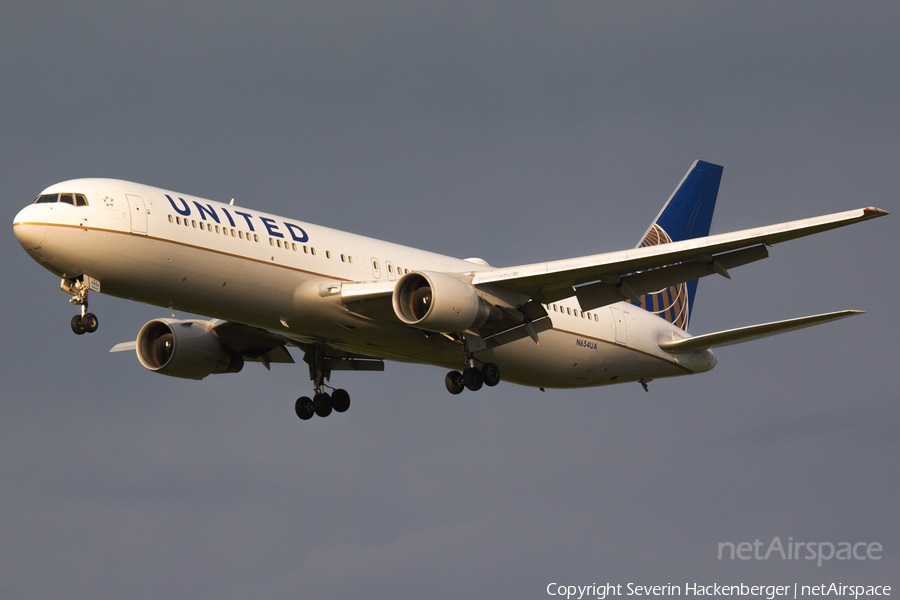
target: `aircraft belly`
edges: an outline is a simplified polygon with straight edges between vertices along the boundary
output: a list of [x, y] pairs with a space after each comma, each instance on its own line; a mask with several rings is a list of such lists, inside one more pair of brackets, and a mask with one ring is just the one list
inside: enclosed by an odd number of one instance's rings
[[637, 348], [631, 348], [598, 338], [593, 338], [555, 329], [540, 334], [540, 345], [536, 344], [530, 339], [524, 339], [478, 354], [478, 360], [496, 362], [505, 381], [536, 387], [565, 388], [587, 387], [688, 374], [688, 370], [660, 357]]

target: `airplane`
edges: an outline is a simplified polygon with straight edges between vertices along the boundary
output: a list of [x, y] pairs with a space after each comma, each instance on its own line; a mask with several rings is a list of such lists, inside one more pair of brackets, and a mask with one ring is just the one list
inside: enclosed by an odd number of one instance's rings
[[[314, 394], [296, 399], [294, 412], [303, 420], [349, 409], [349, 392], [329, 386], [332, 372], [342, 370], [383, 371], [385, 360], [434, 365], [449, 369], [444, 382], [451, 395], [508, 382], [540, 388], [576, 388], [638, 381], [646, 391], [651, 380], [710, 371], [718, 362], [710, 348], [748, 341], [860, 314], [859, 310], [844, 310], [693, 336], [687, 332], [700, 277], [716, 274], [730, 279], [732, 269], [768, 257], [768, 246], [885, 215], [889, 212], [871, 207], [710, 236], [710, 226], [724, 167], [699, 160], [691, 166], [635, 248], [562, 260], [497, 268], [478, 258], [458, 259], [254, 210], [126, 181], [111, 179], [74, 179], [49, 186], [14, 217], [14, 234], [29, 256], [55, 275], [80, 311], [70, 321], [76, 335], [97, 331], [99, 318], [88, 310], [89, 293], [97, 292], [167, 308], [171, 315], [146, 322], [133, 342], [118, 343], [109, 352], [135, 352], [142, 367], [159, 374], [197, 380], [212, 374], [240, 372], [245, 362], [294, 363], [288, 347], [299, 348], [308, 367]], [[206, 316], [210, 319], [175, 319], [175, 310]]]

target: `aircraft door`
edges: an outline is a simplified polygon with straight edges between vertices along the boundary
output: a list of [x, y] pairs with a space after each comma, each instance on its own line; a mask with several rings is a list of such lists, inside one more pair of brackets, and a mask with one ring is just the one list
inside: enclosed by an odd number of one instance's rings
[[395, 269], [393, 265], [390, 261], [385, 261], [385, 266], [387, 273], [388, 279], [390, 280], [394, 280], [395, 278]]
[[627, 339], [627, 329], [624, 315], [620, 309], [610, 306], [610, 311], [611, 311], [616, 333], [615, 338], [616, 343], [620, 345], [626, 345]]
[[377, 258], [373, 257], [371, 258], [373, 278], [380, 279], [381, 273], [379, 262]]
[[132, 233], [143, 235], [147, 235], [148, 231], [148, 224], [147, 213], [144, 201], [141, 196], [126, 194], [126, 199], [129, 206]]

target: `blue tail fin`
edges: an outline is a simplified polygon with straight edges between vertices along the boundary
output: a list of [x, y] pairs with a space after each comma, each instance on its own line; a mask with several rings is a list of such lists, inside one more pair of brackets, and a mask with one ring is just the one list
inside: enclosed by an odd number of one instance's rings
[[[723, 167], [697, 159], [666, 203], [639, 243], [638, 247], [649, 246], [708, 236], [722, 173]], [[641, 296], [641, 307], [687, 330], [699, 280], [693, 280]]]

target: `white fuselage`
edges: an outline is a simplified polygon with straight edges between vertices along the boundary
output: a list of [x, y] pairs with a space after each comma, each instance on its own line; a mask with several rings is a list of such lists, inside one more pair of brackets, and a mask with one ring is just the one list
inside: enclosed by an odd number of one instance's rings
[[[53, 185], [43, 193], [66, 192], [86, 195], [88, 206], [75, 206], [63, 203], [29, 205], [17, 215], [14, 226], [19, 241], [32, 257], [58, 276], [68, 278], [87, 275], [101, 282], [103, 292], [115, 296], [267, 329], [300, 341], [321, 341], [338, 348], [393, 360], [461, 368], [463, 357], [459, 344], [445, 336], [413, 328], [388, 315], [381, 319], [350, 312], [336, 295], [323, 293], [324, 288], [346, 282], [391, 281], [412, 270], [470, 274], [490, 267], [472, 261], [453, 258], [261, 212], [124, 181], [104, 179], [78, 179]], [[689, 374], [711, 370], [717, 361], [709, 350], [688, 354], [668, 354], [659, 348], [659, 341], [689, 337], [682, 329], [634, 305], [623, 302], [582, 313], [575, 298], [545, 305], [554, 327], [539, 334], [539, 344], [527, 338], [476, 353], [477, 360], [497, 363], [506, 381], [537, 387], [584, 387]]]

